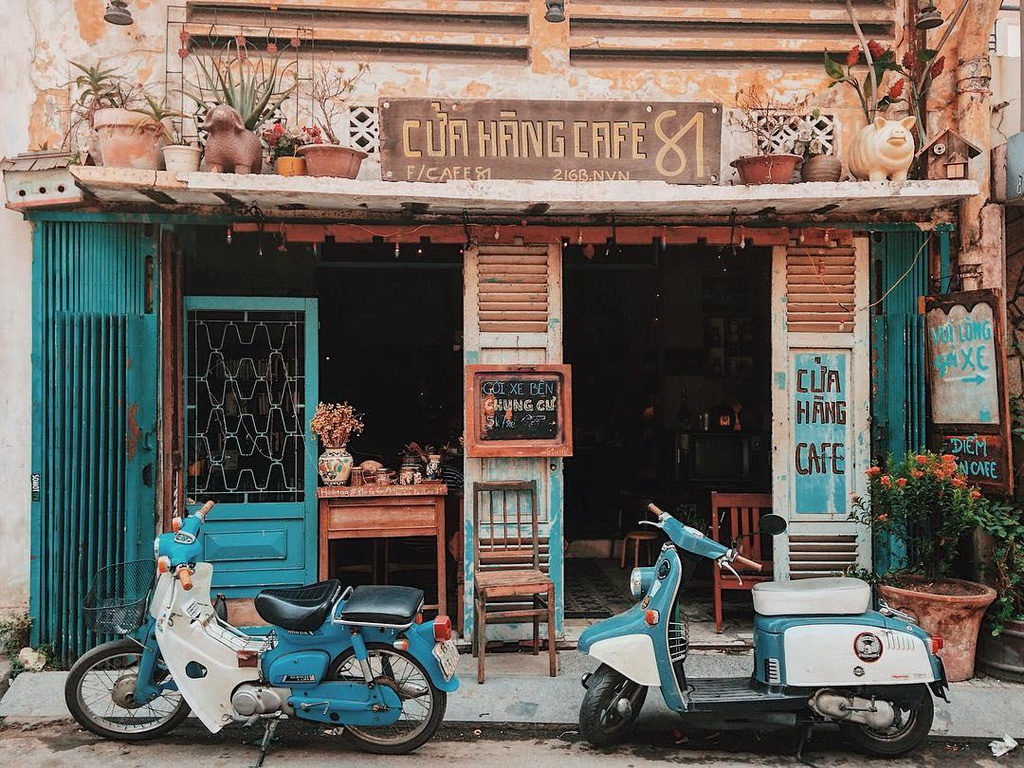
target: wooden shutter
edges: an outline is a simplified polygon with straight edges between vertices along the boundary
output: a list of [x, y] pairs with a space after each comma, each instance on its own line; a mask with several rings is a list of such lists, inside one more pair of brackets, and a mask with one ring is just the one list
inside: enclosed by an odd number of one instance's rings
[[546, 247], [525, 249], [519, 245], [506, 248], [490, 248], [478, 256], [478, 301], [479, 327], [481, 332], [512, 333], [543, 333], [547, 330], [549, 306], [548, 287], [548, 255]]
[[786, 314], [788, 330], [792, 332], [835, 333], [853, 333], [855, 321], [855, 252], [853, 247], [821, 248], [789, 247], [786, 258]]

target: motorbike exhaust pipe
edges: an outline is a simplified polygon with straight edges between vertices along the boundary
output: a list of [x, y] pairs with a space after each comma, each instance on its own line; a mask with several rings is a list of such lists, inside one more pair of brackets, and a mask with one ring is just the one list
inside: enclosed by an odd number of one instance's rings
[[893, 705], [886, 700], [869, 699], [840, 693], [830, 689], [821, 689], [808, 702], [809, 706], [820, 715], [841, 722], [851, 722], [863, 724], [879, 730], [889, 727], [895, 722], [896, 714]]

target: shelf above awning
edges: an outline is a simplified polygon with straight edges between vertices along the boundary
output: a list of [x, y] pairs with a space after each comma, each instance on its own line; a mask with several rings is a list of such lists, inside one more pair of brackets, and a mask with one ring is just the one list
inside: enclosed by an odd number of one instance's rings
[[199, 173], [178, 174], [130, 169], [71, 166], [70, 171], [76, 183], [85, 193], [85, 204], [111, 211], [145, 211], [173, 214], [200, 211], [224, 214], [258, 211], [263, 217], [284, 220], [410, 220], [462, 222], [464, 216], [521, 219], [537, 222], [604, 220], [612, 213], [622, 222], [759, 216], [768, 218], [823, 217], [838, 220], [921, 220], [935, 209], [947, 209], [979, 192], [978, 182], [968, 180], [810, 183], [751, 186], [701, 186], [673, 185], [658, 181], [623, 181], [591, 183], [532, 181], [453, 181], [439, 184], [383, 181], [375, 178], [345, 179], [265, 174], [247, 175]]

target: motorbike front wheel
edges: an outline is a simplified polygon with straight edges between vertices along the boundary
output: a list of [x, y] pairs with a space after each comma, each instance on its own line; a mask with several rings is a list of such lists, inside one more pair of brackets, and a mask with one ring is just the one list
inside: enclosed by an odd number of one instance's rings
[[190, 709], [177, 690], [167, 690], [150, 702], [140, 704], [134, 700], [135, 683], [143, 650], [139, 643], [129, 639], [122, 639], [96, 647], [80, 657], [71, 669], [65, 685], [65, 701], [75, 720], [86, 729], [104, 738], [127, 741], [139, 741], [156, 738], [171, 731], [188, 716]]
[[[424, 667], [413, 655], [383, 643], [367, 643], [368, 659], [372, 676], [376, 684], [392, 688], [402, 701], [402, 712], [398, 721], [389, 726], [362, 726], [346, 725], [344, 732], [349, 741], [365, 751], [380, 754], [404, 754], [417, 748], [433, 737], [444, 717], [447, 701], [447, 694], [434, 685]], [[364, 683], [363, 672], [352, 648], [339, 657], [328, 672], [327, 679], [358, 683]]]
[[[628, 736], [646, 698], [648, 688], [629, 679], [609, 666], [603, 664], [589, 678], [587, 690], [580, 708], [580, 733], [591, 744], [598, 747], [608, 747], [620, 742]], [[618, 703], [624, 700], [629, 702], [628, 710], [624, 712]]]
[[896, 757], [907, 753], [914, 749], [927, 737], [933, 721], [934, 705], [931, 694], [926, 685], [914, 686], [920, 689], [916, 703], [910, 704], [893, 702], [897, 718], [893, 725], [884, 730], [875, 730], [864, 724], [841, 723], [840, 728], [846, 738], [868, 753], [884, 757]]

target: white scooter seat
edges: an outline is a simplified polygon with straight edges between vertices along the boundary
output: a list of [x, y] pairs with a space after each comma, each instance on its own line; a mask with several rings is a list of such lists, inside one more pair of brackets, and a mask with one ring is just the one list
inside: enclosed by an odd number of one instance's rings
[[842, 615], [862, 614], [869, 608], [871, 595], [870, 585], [861, 579], [846, 577], [822, 577], [796, 580], [764, 582], [756, 584], [752, 590], [753, 601], [755, 612], [763, 616]]

